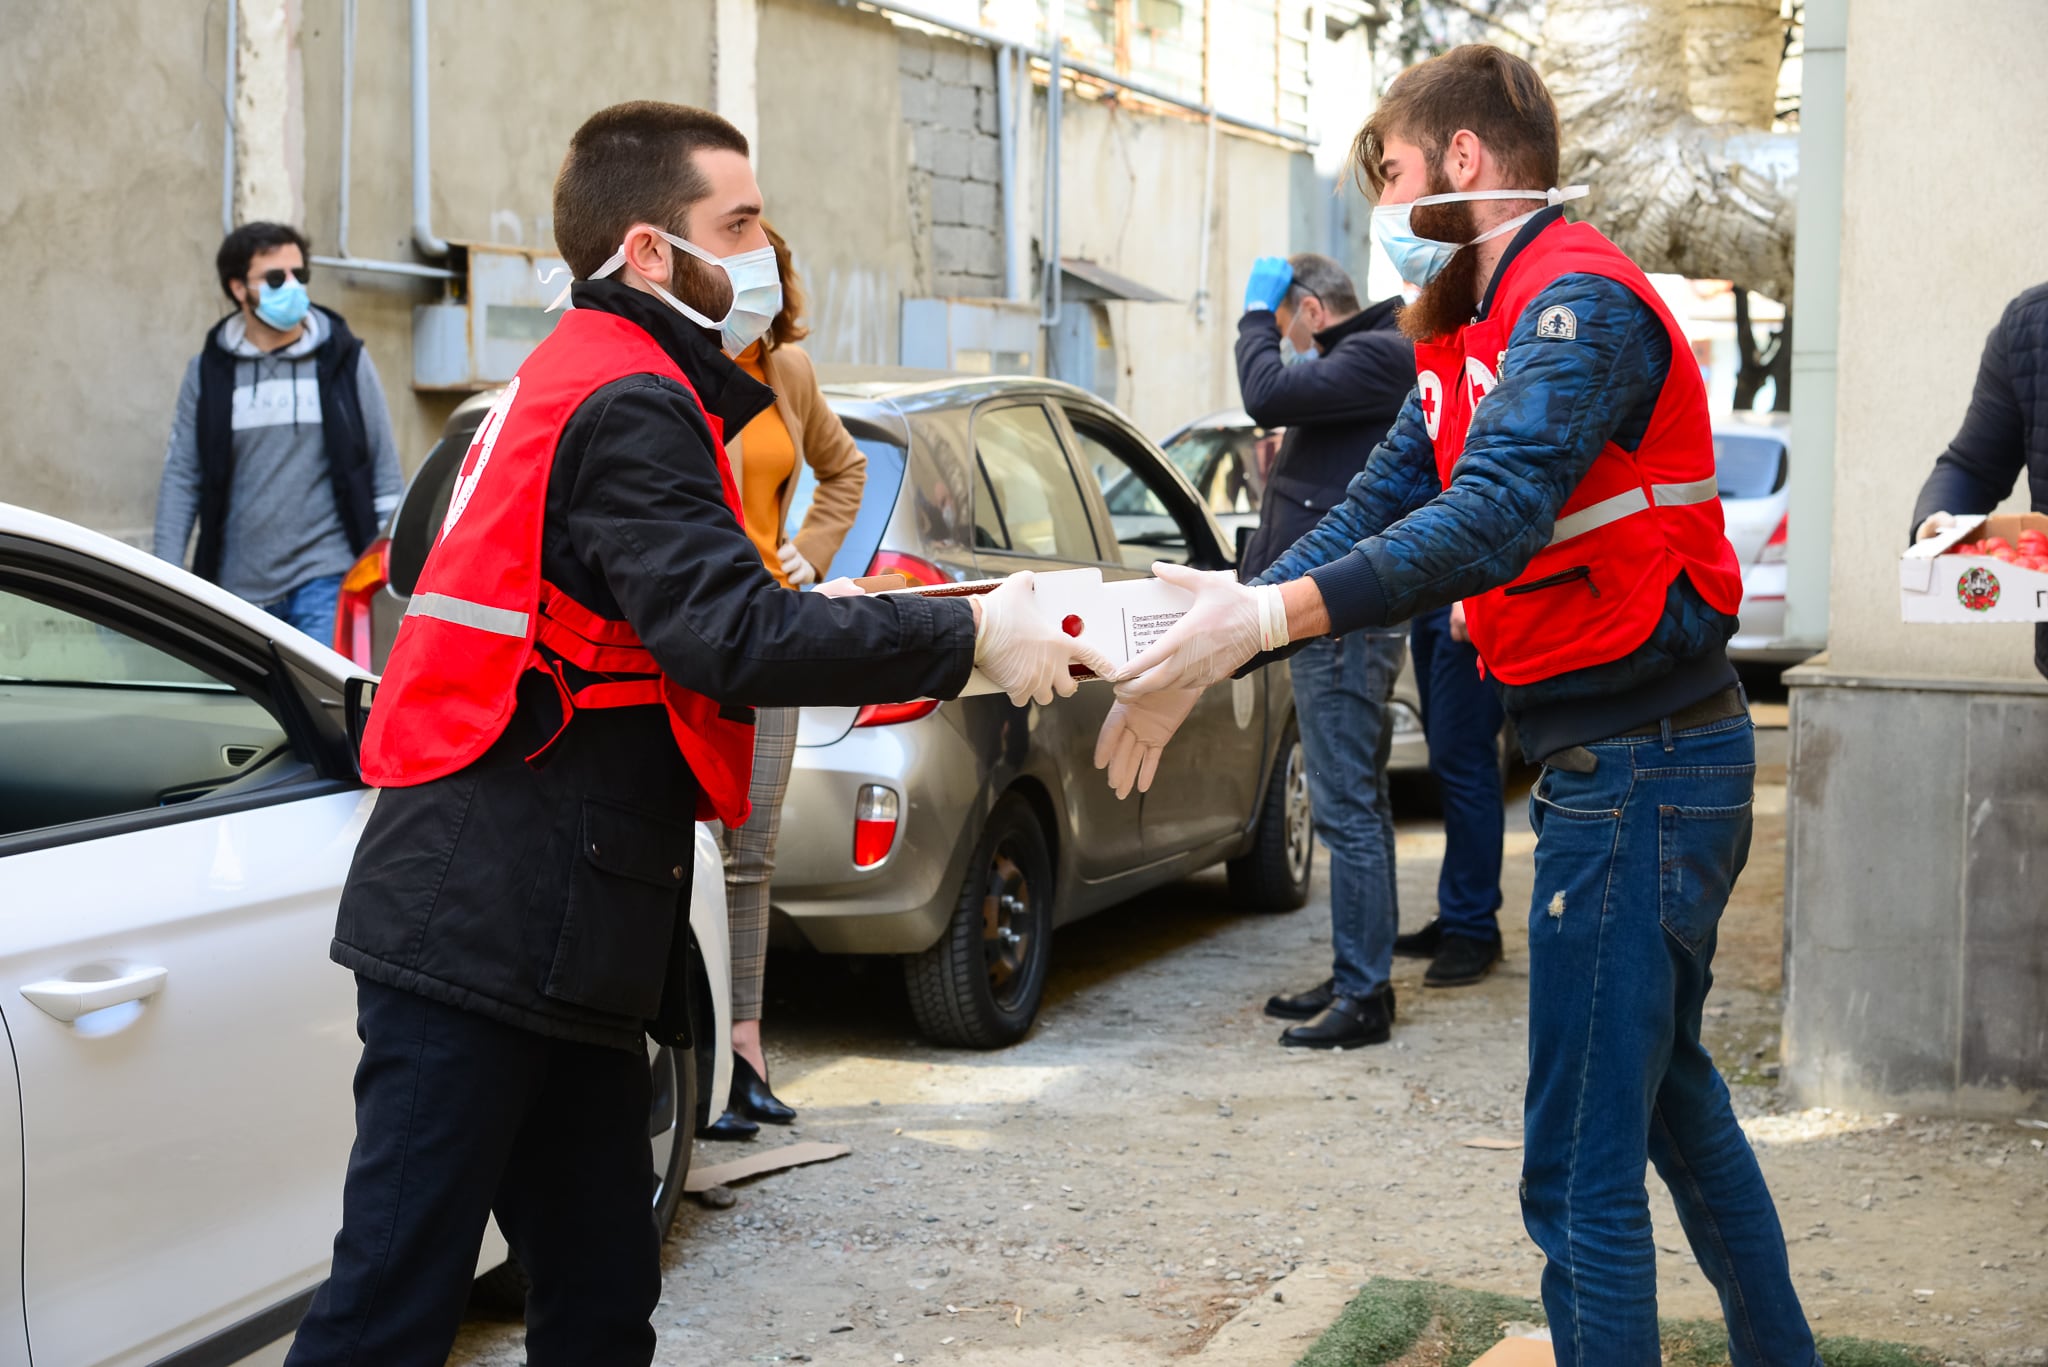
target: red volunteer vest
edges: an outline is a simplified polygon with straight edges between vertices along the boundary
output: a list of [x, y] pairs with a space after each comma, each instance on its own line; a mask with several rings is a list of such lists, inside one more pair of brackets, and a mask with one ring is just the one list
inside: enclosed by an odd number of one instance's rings
[[[1549, 227], [1512, 259], [1501, 277], [1489, 317], [1416, 349], [1419, 397], [1443, 486], [1450, 486], [1477, 405], [1495, 386], [1513, 327], [1538, 293], [1563, 274], [1594, 274], [1621, 282], [1657, 314], [1670, 339], [1672, 360], [1645, 435], [1634, 453], [1608, 443], [1560, 511], [1551, 540], [1514, 582], [1465, 602], [1468, 624], [1485, 669], [1510, 685], [1523, 685], [1621, 658], [1647, 641], [1662, 616], [1669, 584], [1683, 571], [1712, 607], [1733, 614], [1742, 596], [1741, 569], [1724, 531], [1704, 383], [1685, 335], [1646, 277], [1621, 251], [1589, 224], [1575, 223]], [[1572, 345], [1579, 322], [1567, 307], [1546, 308], [1535, 327], [1545, 344]]]
[[[577, 708], [664, 705], [676, 743], [701, 787], [697, 818], [744, 823], [753, 754], [753, 725], [724, 716], [718, 704], [667, 679], [627, 623], [599, 617], [541, 578], [540, 556], [547, 487], [562, 427], [590, 394], [618, 379], [637, 374], [663, 375], [696, 394], [671, 358], [643, 329], [601, 310], [577, 309], [566, 314], [526, 361], [480, 425], [462, 465], [438, 540], [429, 555], [397, 637], [365, 734], [361, 766], [365, 779], [378, 786], [409, 787], [455, 772], [478, 759], [502, 734], [515, 709], [517, 684], [528, 669], [549, 675], [563, 702], [564, 728]], [[738, 520], [741, 502], [723, 450], [722, 422], [706, 412], [726, 502]], [[577, 691], [567, 686], [559, 661], [606, 677]]]

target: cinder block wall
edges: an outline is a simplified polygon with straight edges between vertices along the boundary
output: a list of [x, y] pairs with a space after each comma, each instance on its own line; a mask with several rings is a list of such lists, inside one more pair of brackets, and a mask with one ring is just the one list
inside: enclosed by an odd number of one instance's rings
[[1000, 206], [1000, 146], [994, 53], [986, 47], [904, 31], [900, 34], [899, 69], [902, 112], [912, 145], [910, 194], [913, 222], [929, 231], [931, 292], [941, 297], [999, 297], [1003, 294]]

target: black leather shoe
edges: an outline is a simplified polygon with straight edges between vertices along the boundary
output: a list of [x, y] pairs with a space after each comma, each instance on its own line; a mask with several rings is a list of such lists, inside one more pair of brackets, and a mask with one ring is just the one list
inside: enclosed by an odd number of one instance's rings
[[731, 1110], [727, 1110], [715, 1121], [698, 1130], [698, 1138], [716, 1141], [740, 1141], [753, 1139], [759, 1133], [759, 1125]]
[[1303, 1021], [1311, 1019], [1330, 1005], [1335, 995], [1334, 979], [1327, 979], [1320, 984], [1297, 994], [1272, 996], [1265, 1005], [1265, 1014], [1272, 1018]]
[[1311, 1021], [1288, 1029], [1279, 1039], [1283, 1047], [1328, 1050], [1343, 1050], [1386, 1042], [1390, 1037], [1394, 1014], [1394, 992], [1390, 986], [1368, 998], [1335, 997], [1327, 1008]]
[[1483, 940], [1447, 932], [1443, 936], [1424, 978], [1424, 987], [1445, 988], [1476, 984], [1486, 977], [1502, 957], [1502, 942], [1497, 938]]
[[751, 1120], [786, 1126], [794, 1122], [797, 1112], [774, 1096], [765, 1077], [756, 1073], [747, 1059], [734, 1052], [733, 1097], [739, 1111]]
[[1399, 956], [1421, 958], [1434, 958], [1443, 937], [1440, 920], [1434, 918], [1420, 929], [1404, 935], [1397, 935], [1393, 943], [1393, 953]]

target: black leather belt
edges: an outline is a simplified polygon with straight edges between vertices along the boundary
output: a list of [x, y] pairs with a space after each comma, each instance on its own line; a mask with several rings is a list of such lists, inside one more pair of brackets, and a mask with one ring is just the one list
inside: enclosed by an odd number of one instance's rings
[[[1739, 685], [1731, 685], [1705, 698], [1678, 710], [1661, 720], [1658, 730], [1666, 726], [1674, 733], [1695, 729], [1725, 719], [1745, 715], [1748, 710], [1746, 698]], [[1545, 758], [1542, 762], [1546, 767], [1577, 773], [1591, 773], [1597, 770], [1597, 756], [1584, 745], [1566, 748]], [[1638, 729], [1616, 739], [1646, 737], [1658, 733]]]

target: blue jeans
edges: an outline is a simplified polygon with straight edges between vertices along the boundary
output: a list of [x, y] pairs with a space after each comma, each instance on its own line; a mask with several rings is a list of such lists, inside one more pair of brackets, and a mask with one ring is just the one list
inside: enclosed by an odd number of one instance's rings
[[1307, 765], [1315, 831], [1329, 852], [1334, 984], [1337, 993], [1356, 998], [1368, 997], [1388, 983], [1397, 916], [1393, 825], [1385, 771], [1392, 737], [1387, 705], [1402, 662], [1405, 642], [1401, 634], [1359, 633], [1313, 641], [1292, 658], [1291, 667], [1299, 727]]
[[256, 605], [324, 645], [332, 646], [342, 575], [336, 574], [308, 580], [274, 601]]
[[1499, 940], [1498, 913], [1503, 901], [1500, 884], [1505, 817], [1497, 746], [1504, 718], [1495, 688], [1479, 674], [1476, 647], [1451, 639], [1450, 607], [1417, 616], [1411, 624], [1411, 648], [1422, 704], [1430, 767], [1440, 789], [1446, 844], [1438, 885], [1438, 917], [1443, 931], [1482, 940]]
[[1659, 1362], [1655, 1259], [1644, 1174], [1647, 1160], [1667, 1183], [1694, 1256], [1721, 1298], [1734, 1367], [1818, 1367], [1814, 1344], [1790, 1279], [1783, 1234], [1752, 1149], [1734, 1117], [1728, 1092], [1699, 1036], [1719, 919], [1750, 850], [1755, 748], [1750, 721], [1739, 716], [1686, 731], [1653, 733], [1591, 745], [1598, 770], [1584, 774], [1545, 767], [1530, 801], [1537, 840], [1530, 932], [1530, 1074], [1526, 1100], [1522, 1203], [1526, 1228], [1548, 1258], [1541, 1282], [1558, 1367], [1652, 1367]]

